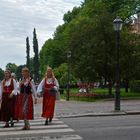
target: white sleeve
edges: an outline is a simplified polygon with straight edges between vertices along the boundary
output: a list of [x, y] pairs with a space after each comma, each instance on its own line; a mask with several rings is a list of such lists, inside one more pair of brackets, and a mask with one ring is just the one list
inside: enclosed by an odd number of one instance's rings
[[3, 95], [3, 80], [1, 83], [1, 92]]
[[19, 83], [20, 82], [16, 81], [17, 87], [18, 90], [19, 88]]
[[17, 84], [15, 79], [13, 79], [13, 84], [14, 88], [12, 92], [14, 95], [17, 95]]
[[42, 93], [43, 92], [43, 88], [45, 83], [45, 79], [43, 79], [38, 86], [37, 91], [37, 93]]
[[2, 83], [0, 83], [0, 101], [2, 98]]
[[20, 94], [20, 85], [18, 81], [16, 81], [17, 87], [17, 94]]
[[54, 84], [56, 85], [54, 87], [57, 92], [59, 89], [59, 84], [57, 79], [55, 78]]
[[29, 83], [31, 83], [32, 93], [34, 97], [37, 97], [36, 87], [34, 81], [33, 80]]

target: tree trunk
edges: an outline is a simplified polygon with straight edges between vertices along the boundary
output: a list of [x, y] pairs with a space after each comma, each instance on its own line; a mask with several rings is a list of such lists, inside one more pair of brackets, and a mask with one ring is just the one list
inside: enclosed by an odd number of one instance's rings
[[112, 82], [113, 81], [109, 80], [108, 87], [108, 91], [109, 95], [112, 95]]

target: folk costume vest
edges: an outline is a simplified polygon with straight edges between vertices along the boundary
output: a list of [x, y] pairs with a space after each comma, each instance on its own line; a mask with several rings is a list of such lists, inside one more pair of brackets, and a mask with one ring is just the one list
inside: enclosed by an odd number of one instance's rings
[[55, 84], [54, 83], [55, 79], [54, 78], [52, 78], [50, 84], [47, 78], [45, 78], [44, 89], [43, 99], [43, 103], [42, 112], [43, 110], [42, 115], [42, 117], [47, 118], [53, 118], [54, 114], [55, 102], [55, 93], [54, 88]]
[[14, 95], [12, 98], [9, 98], [9, 96], [13, 90], [14, 89], [13, 80], [12, 78], [10, 81], [10, 84], [8, 85], [6, 85], [6, 80], [3, 80], [3, 84], [2, 82], [3, 86], [2, 101], [0, 113], [0, 121], [3, 121], [8, 122], [10, 119], [11, 118], [15, 119], [15, 99]]
[[4, 93], [11, 94], [11, 92], [12, 92], [14, 88], [13, 83], [13, 79], [10, 80], [10, 85], [7, 86], [6, 84], [6, 80], [3, 81], [3, 93], [6, 94]]

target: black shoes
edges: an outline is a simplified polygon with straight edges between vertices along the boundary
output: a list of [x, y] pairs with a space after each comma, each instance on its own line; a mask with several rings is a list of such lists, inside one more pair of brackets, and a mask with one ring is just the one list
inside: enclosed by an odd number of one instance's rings
[[[5, 126], [3, 128], [7, 128], [7, 127], [10, 127], [11, 124], [11, 127], [14, 127], [14, 122], [12, 121], [10, 123], [6, 122]], [[9, 124], [10, 124], [10, 125]]]
[[52, 122], [52, 118], [49, 118], [49, 122], [48, 119], [46, 119], [45, 124], [46, 125], [47, 125]]
[[8, 128], [9, 127], [9, 123], [7, 121], [5, 125], [3, 128]]
[[10, 122], [12, 128], [13, 126], [14, 128], [14, 123], [12, 119]]
[[49, 122], [52, 122], [52, 118], [49, 118]]
[[46, 119], [45, 124], [46, 125], [48, 125], [48, 119]]
[[11, 127], [14, 127], [14, 122], [11, 122]]

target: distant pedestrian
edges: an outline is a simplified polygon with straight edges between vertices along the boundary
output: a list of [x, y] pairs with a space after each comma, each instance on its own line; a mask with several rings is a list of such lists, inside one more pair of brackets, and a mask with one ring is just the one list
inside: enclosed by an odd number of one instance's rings
[[129, 85], [129, 81], [127, 80], [124, 81], [125, 92], [128, 93]]
[[59, 86], [58, 81], [55, 77], [53, 71], [51, 67], [48, 67], [46, 75], [43, 79], [39, 85], [37, 89], [37, 93], [40, 95], [41, 94], [43, 94], [43, 102], [42, 113], [42, 117], [46, 118], [45, 125], [48, 125], [48, 122], [51, 122], [54, 116], [54, 111], [55, 105], [56, 95], [59, 89]]
[[5, 126], [3, 127], [9, 127], [9, 122], [10, 120], [11, 126], [14, 126], [13, 119], [15, 119], [15, 96], [13, 96], [17, 94], [17, 87], [16, 82], [15, 80], [11, 78], [11, 72], [8, 70], [7, 69], [4, 73], [4, 78], [1, 84], [1, 88], [0, 99], [2, 101], [1, 105], [0, 114], [0, 121], [4, 121], [5, 122]]
[[35, 97], [37, 97], [35, 85], [33, 81], [33, 79], [31, 79], [30, 74], [30, 72], [28, 68], [26, 67], [25, 66], [22, 70], [22, 79], [20, 83], [20, 95], [21, 93], [20, 101], [20, 108], [19, 119], [24, 120], [24, 128], [23, 126], [22, 130], [28, 130], [30, 129], [30, 125], [29, 120], [33, 120], [34, 119], [33, 108], [33, 101], [32, 94], [34, 97], [35, 103], [37, 103], [37, 98]]

